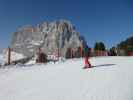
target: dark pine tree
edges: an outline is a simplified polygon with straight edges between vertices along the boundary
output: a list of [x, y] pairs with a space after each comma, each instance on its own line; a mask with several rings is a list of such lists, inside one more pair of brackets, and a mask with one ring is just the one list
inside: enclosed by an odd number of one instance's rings
[[66, 57], [67, 59], [71, 58], [71, 48], [68, 48], [66, 53]]
[[94, 51], [98, 51], [97, 50], [101, 51], [105, 51], [106, 49], [106, 48], [103, 42], [96, 42], [94, 46]]

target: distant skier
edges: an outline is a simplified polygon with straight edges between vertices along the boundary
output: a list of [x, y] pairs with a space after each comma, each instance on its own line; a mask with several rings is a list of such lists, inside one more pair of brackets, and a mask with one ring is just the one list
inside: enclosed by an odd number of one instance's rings
[[91, 47], [90, 49], [87, 45], [84, 50], [84, 55], [85, 53], [84, 57], [84, 61], [85, 65], [84, 68], [91, 68], [91, 64], [90, 63], [89, 58], [91, 55]]

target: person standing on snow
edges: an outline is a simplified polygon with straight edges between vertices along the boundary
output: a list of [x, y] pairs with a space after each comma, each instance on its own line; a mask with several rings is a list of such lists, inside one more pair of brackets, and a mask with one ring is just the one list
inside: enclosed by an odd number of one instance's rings
[[85, 64], [84, 68], [91, 68], [91, 64], [90, 63], [89, 58], [91, 55], [91, 47], [90, 49], [87, 45], [84, 50], [84, 62]]

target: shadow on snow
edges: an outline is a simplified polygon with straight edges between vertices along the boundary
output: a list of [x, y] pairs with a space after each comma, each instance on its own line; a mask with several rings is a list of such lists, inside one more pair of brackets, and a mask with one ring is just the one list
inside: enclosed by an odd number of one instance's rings
[[100, 67], [109, 66], [113, 66], [117, 64], [100, 64], [102, 65], [98, 65], [92, 66], [92, 68], [96, 67]]

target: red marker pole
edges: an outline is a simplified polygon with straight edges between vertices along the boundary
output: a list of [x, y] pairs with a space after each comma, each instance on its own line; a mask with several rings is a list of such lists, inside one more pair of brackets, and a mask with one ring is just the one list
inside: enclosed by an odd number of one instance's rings
[[80, 54], [82, 58], [83, 56], [83, 49], [84, 48], [80, 47]]

